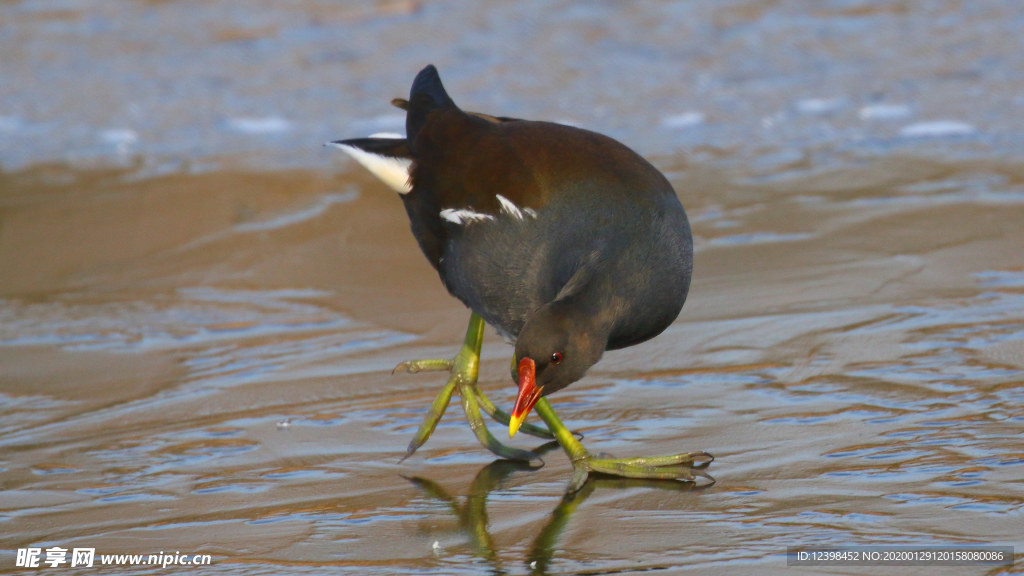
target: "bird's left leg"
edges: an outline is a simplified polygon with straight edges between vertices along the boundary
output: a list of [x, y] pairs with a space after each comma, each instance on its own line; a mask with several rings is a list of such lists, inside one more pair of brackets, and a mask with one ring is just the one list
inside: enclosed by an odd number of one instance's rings
[[541, 398], [535, 406], [535, 410], [552, 432], [571, 460], [573, 467], [573, 475], [566, 493], [574, 493], [583, 487], [591, 472], [596, 473], [631, 478], [672, 480], [697, 483], [698, 477], [704, 480], [706, 486], [715, 482], [704, 470], [714, 459], [713, 455], [702, 451], [682, 453], [668, 456], [617, 459], [593, 456], [564, 425], [545, 398]]
[[403, 460], [411, 455], [424, 444], [433, 432], [444, 413], [456, 388], [460, 394], [467, 419], [479, 442], [498, 456], [513, 460], [540, 462], [540, 458], [531, 452], [506, 446], [498, 441], [487, 429], [480, 409], [482, 405], [494, 418], [497, 410], [478, 388], [477, 383], [480, 353], [483, 337], [484, 323], [480, 315], [472, 313], [463, 345], [455, 358], [450, 360], [440, 359], [417, 360], [400, 363], [395, 369], [412, 373], [423, 371], [449, 371], [449, 379], [432, 403], [424, 420], [409, 445]]

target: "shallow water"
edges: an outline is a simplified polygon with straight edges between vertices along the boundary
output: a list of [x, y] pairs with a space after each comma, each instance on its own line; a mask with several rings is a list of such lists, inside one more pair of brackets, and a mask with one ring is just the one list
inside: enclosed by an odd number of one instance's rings
[[[1020, 12], [1010, 3], [838, 2], [700, 2], [660, 5], [510, 3], [474, 11], [443, 3], [250, 3], [248, 10], [188, 2], [70, 2], [0, 4], [0, 51], [4, 56], [0, 103], [0, 572], [13, 572], [18, 547], [95, 547], [98, 553], [209, 553], [217, 574], [347, 573], [402, 574], [864, 573], [866, 567], [787, 568], [786, 546], [877, 544], [1013, 545], [1024, 552], [1024, 162]], [[456, 405], [416, 456], [397, 462], [441, 381], [437, 375], [390, 375], [405, 358], [450, 356], [460, 341], [469, 313], [443, 289], [415, 246], [398, 198], [320, 142], [401, 127], [401, 117], [388, 104], [427, 60], [437, 63], [455, 100], [469, 109], [570, 122], [611, 134], [644, 153], [671, 178], [692, 219], [696, 248], [694, 285], [680, 320], [651, 343], [608, 354], [585, 378], [551, 400], [590, 448], [625, 456], [702, 449], [715, 453], [714, 486], [700, 491], [665, 483], [600, 480], [571, 503], [560, 500], [571, 466], [557, 449], [538, 471], [496, 461], [477, 445]], [[482, 367], [483, 384], [498, 405], [511, 406], [507, 345], [489, 332]], [[1013, 567], [881, 568], [878, 573], [1005, 574]], [[153, 567], [133, 566], [118, 573], [152, 573]]]

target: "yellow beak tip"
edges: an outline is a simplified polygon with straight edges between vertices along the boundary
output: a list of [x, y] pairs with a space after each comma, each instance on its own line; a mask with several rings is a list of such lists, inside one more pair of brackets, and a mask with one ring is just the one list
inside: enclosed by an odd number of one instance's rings
[[522, 424], [525, 419], [525, 413], [519, 417], [513, 416], [510, 418], [509, 431], [509, 437], [512, 438], [516, 435]]

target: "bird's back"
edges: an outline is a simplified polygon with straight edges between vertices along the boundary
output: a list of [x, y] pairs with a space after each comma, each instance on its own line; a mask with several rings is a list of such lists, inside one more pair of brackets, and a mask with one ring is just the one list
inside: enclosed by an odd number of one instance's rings
[[527, 121], [494, 123], [452, 109], [428, 119], [416, 137], [411, 193], [403, 196], [417, 237], [451, 293], [509, 336], [515, 336], [533, 311], [554, 299], [582, 268], [602, 295], [622, 304], [613, 310], [622, 315], [608, 345], [613, 348], [632, 344], [659, 334], [678, 314], [688, 290], [692, 257], [689, 225], [672, 187], [656, 169], [627, 147], [601, 134], [557, 124]]

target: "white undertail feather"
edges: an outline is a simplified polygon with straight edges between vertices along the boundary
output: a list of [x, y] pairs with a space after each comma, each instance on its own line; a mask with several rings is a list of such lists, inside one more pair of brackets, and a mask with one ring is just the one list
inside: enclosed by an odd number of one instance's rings
[[[411, 186], [409, 170], [411, 163], [411, 159], [391, 157], [373, 154], [353, 146], [343, 144], [333, 143], [331, 144], [341, 149], [388, 186], [401, 194], [405, 194], [411, 191]], [[401, 136], [392, 134], [376, 134], [372, 137], [387, 138], [402, 138]]]

